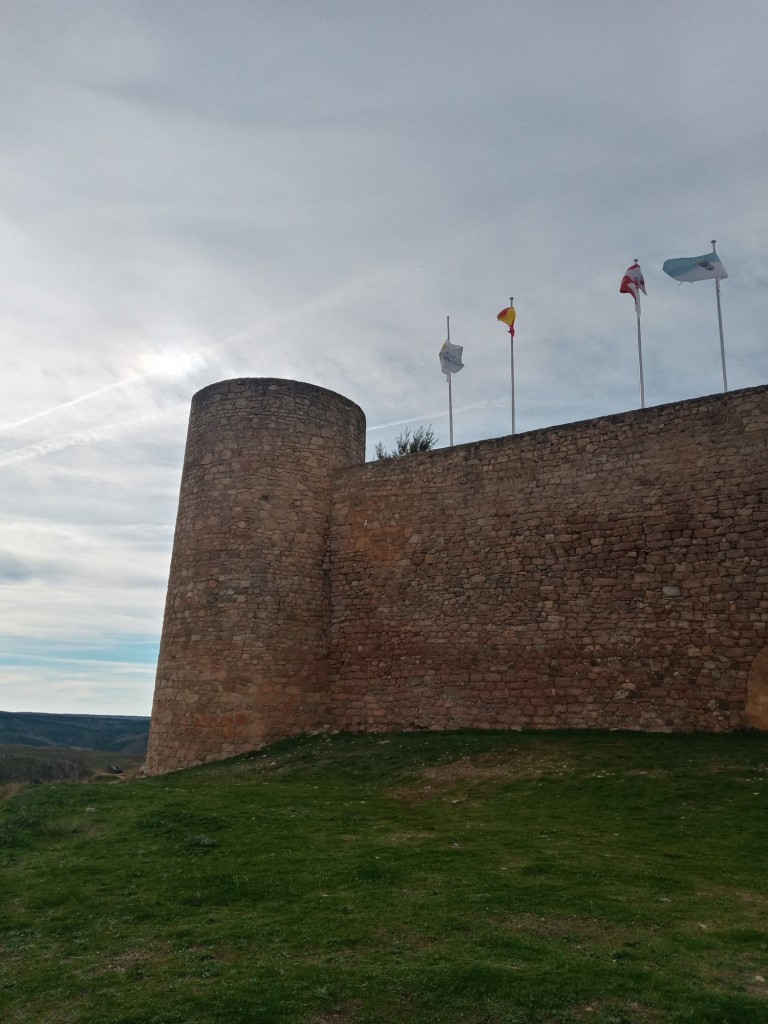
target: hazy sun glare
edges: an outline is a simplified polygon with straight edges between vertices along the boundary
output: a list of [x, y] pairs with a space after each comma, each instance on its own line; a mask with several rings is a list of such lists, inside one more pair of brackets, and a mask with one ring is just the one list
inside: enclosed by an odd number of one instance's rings
[[147, 374], [158, 375], [169, 377], [183, 377], [200, 368], [204, 362], [203, 356], [195, 352], [190, 352], [177, 348], [172, 348], [145, 354], [141, 359], [142, 371]]

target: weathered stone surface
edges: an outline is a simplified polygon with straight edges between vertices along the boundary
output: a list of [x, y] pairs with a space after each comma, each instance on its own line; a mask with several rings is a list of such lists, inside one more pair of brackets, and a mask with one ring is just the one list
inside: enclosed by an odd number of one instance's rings
[[240, 752], [281, 736], [327, 728], [346, 730], [591, 727], [660, 730], [728, 730], [749, 725], [768, 728], [760, 654], [768, 641], [768, 388], [760, 387], [392, 460], [363, 464], [364, 419], [359, 409], [340, 396], [289, 381], [244, 380], [212, 385], [194, 398], [156, 689], [149, 769], [163, 771]]
[[759, 388], [434, 452], [412, 459], [373, 464], [339, 474], [331, 532], [332, 720], [341, 729], [600, 726], [609, 728], [728, 730], [745, 725], [746, 680], [754, 658], [765, 643], [768, 615], [765, 581], [768, 474], [768, 389]]
[[148, 772], [161, 772], [234, 755], [278, 738], [312, 729], [327, 719], [329, 680], [327, 641], [329, 618], [327, 552], [333, 480], [338, 469], [364, 459], [365, 419], [361, 410], [346, 398], [307, 384], [271, 379], [242, 379], [216, 383], [195, 395], [191, 413], [158, 668], [147, 762]]
[[747, 723], [750, 727], [768, 731], [768, 645], [756, 656], [751, 666], [748, 679], [748, 693], [746, 714], [747, 718]]

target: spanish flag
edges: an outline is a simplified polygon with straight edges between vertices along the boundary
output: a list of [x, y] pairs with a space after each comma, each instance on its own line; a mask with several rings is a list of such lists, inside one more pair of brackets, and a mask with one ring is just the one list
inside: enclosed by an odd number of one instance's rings
[[503, 309], [497, 316], [497, 320], [508, 325], [510, 336], [514, 337], [515, 334], [514, 325], [516, 317], [516, 311], [513, 305]]

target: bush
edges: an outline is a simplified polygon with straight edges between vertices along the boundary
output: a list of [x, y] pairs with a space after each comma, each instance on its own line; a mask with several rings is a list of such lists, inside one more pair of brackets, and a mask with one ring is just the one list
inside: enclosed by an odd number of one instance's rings
[[376, 459], [395, 458], [432, 450], [438, 442], [431, 425], [428, 427], [419, 426], [413, 433], [408, 429], [396, 438], [395, 447], [390, 452], [386, 451], [382, 442], [378, 443], [375, 448]]

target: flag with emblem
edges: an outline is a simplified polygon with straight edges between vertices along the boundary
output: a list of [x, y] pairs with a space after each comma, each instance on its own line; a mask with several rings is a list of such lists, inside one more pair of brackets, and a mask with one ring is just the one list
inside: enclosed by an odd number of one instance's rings
[[454, 345], [447, 339], [441, 347], [439, 354], [440, 364], [442, 372], [448, 377], [450, 374], [458, 372], [464, 367], [462, 360], [463, 346]]
[[703, 256], [670, 259], [665, 261], [662, 268], [664, 272], [674, 279], [680, 282], [694, 282], [702, 280], [720, 280], [728, 277], [727, 272], [714, 249], [710, 253]]
[[621, 282], [619, 292], [625, 294], [629, 294], [633, 296], [636, 310], [638, 315], [640, 314], [640, 308], [639, 291], [647, 295], [642, 271], [636, 259], [635, 261], [627, 270]]

